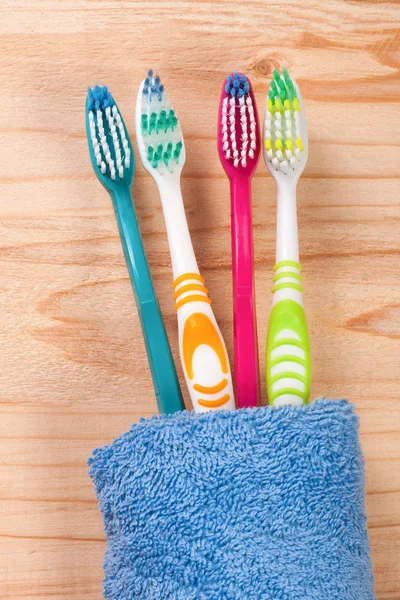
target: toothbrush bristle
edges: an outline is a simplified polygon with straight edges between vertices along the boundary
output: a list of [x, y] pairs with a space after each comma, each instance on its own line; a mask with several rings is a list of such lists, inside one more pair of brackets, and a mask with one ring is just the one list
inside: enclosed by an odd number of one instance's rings
[[251, 93], [249, 79], [243, 74], [236, 73], [228, 76], [225, 85], [225, 96], [222, 101], [221, 112], [221, 135], [222, 153], [226, 159], [236, 168], [243, 168], [247, 167], [249, 161], [258, 158], [257, 114], [255, 104]]
[[302, 138], [302, 121], [301, 108], [295, 86], [286, 69], [282, 70], [282, 75], [275, 69], [268, 94], [264, 127], [264, 142], [266, 159], [272, 164], [275, 169], [286, 173], [296, 169], [304, 150], [304, 142]]
[[162, 174], [174, 172], [178, 166], [182, 166], [184, 158], [183, 137], [179, 122], [175, 112], [165, 91], [159, 75], [154, 75], [151, 69], [143, 83], [141, 103], [141, 110], [140, 133], [145, 153], [145, 159], [150, 167]]
[[131, 165], [132, 158], [130, 146], [124, 126], [116, 104], [107, 86], [97, 86], [88, 89], [87, 104], [91, 145], [93, 150], [96, 164], [103, 175], [110, 178], [114, 181], [123, 179]]

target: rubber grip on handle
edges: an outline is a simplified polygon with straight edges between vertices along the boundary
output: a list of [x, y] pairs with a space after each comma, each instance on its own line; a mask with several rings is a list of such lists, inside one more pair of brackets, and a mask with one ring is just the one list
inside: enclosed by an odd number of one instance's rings
[[278, 302], [273, 306], [270, 316], [267, 339], [266, 366], [267, 387], [269, 403], [277, 405], [284, 404], [303, 404], [308, 402], [310, 394], [311, 380], [311, 368], [309, 336], [304, 309], [299, 303], [289, 298]]

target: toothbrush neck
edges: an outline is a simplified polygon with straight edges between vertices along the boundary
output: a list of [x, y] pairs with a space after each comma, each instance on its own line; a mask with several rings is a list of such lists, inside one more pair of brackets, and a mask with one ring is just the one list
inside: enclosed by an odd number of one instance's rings
[[189, 273], [199, 273], [199, 270], [194, 252], [185, 212], [181, 190], [180, 179], [175, 178], [170, 180], [163, 180], [159, 186], [159, 190], [163, 209], [172, 264], [174, 280], [184, 274]]
[[297, 182], [278, 184], [277, 203], [277, 225], [276, 248], [276, 261], [277, 263], [283, 260], [291, 260], [299, 263], [298, 227], [297, 222], [296, 191]]
[[252, 294], [253, 288], [253, 247], [252, 224], [251, 195], [250, 178], [238, 176], [231, 180], [231, 226], [232, 248], [233, 282], [236, 289], [237, 293]]

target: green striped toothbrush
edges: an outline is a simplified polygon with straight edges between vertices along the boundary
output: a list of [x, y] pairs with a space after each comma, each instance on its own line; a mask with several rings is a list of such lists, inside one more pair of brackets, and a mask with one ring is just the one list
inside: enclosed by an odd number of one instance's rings
[[96, 86], [88, 91], [86, 102], [86, 127], [90, 156], [95, 174], [111, 196], [125, 258], [137, 306], [143, 333], [158, 406], [160, 413], [168, 414], [183, 410], [184, 405], [177, 375], [160, 308], [155, 294], [132, 201], [131, 189], [134, 173], [134, 154], [127, 130], [114, 99], [106, 86]]
[[267, 339], [266, 373], [269, 402], [275, 406], [288, 404], [300, 405], [309, 401], [311, 382], [311, 366], [309, 336], [303, 304], [299, 256], [296, 202], [296, 188], [298, 180], [306, 164], [308, 152], [308, 142], [307, 127], [302, 100], [298, 86], [284, 68], [282, 76], [275, 69], [268, 94], [264, 125], [264, 159], [277, 184], [277, 224], [276, 257], [273, 293], [273, 307], [270, 315]]

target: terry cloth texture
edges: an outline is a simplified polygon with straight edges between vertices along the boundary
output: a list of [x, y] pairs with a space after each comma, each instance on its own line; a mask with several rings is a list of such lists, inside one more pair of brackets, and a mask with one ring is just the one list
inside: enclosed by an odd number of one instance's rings
[[96, 450], [89, 462], [108, 538], [105, 562], [104, 596], [109, 600], [375, 600], [365, 517], [363, 460], [358, 439], [358, 421], [349, 402], [321, 400], [303, 407], [262, 408], [196, 414], [185, 412], [143, 420], [108, 446]]

